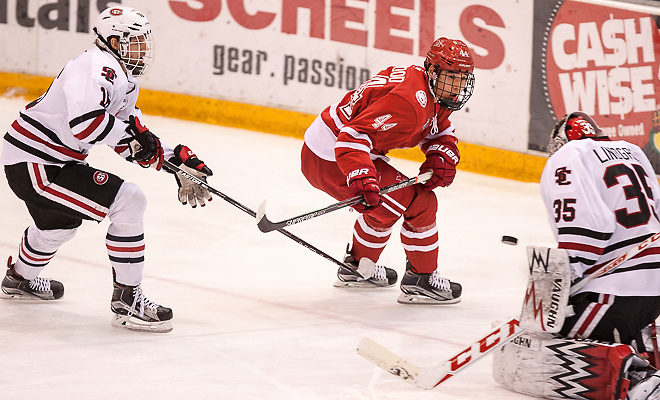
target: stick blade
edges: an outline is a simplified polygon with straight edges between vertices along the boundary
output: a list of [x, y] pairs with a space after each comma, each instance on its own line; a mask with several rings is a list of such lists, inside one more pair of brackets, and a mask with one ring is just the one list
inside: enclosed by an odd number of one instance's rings
[[273, 230], [273, 224], [267, 219], [266, 214], [266, 200], [264, 200], [259, 207], [257, 211], [255, 216], [259, 230], [265, 233], [269, 232]]
[[363, 338], [357, 347], [357, 351], [361, 356], [387, 372], [411, 384], [415, 385], [415, 381], [421, 370], [420, 367], [406, 360], [392, 352], [388, 349], [368, 338]]

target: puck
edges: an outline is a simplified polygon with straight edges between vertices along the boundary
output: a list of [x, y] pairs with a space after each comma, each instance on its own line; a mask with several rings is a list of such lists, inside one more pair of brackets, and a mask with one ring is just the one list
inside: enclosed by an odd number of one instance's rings
[[519, 240], [515, 237], [511, 236], [506, 236], [506, 235], [501, 238], [502, 243], [510, 245], [517, 245], [518, 241]]

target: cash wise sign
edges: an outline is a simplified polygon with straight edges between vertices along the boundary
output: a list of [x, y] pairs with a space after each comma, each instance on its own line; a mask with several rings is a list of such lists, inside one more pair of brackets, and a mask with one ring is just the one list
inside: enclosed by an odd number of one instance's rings
[[547, 89], [546, 95], [556, 116], [560, 117], [571, 111], [581, 110], [593, 116], [604, 132], [614, 140], [626, 140], [643, 148], [650, 140], [657, 152], [660, 148], [660, 134], [660, 76], [660, 33], [658, 29], [658, 16], [575, 1], [565, 1], [558, 10], [553, 22], [547, 31], [545, 84]]

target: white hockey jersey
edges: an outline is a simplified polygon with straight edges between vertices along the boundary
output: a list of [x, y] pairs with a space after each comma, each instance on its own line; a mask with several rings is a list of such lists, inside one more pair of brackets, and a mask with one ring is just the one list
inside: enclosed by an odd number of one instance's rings
[[[138, 97], [139, 89], [137, 81], [130, 73], [126, 74], [117, 60], [109, 53], [94, 46], [67, 63], [46, 92], [36, 100], [27, 104], [5, 134], [0, 164], [10, 165], [22, 162], [29, 162], [53, 165], [61, 165], [69, 163], [84, 163], [90, 149], [97, 144], [106, 144], [125, 158], [130, 154], [127, 146], [117, 146], [119, 141], [129, 136], [126, 132], [127, 122], [130, 114], [141, 118], [141, 112], [135, 105]], [[164, 146], [166, 159], [173, 154], [172, 150]]]
[[[573, 269], [579, 276], [587, 275], [625, 252], [632, 246], [660, 231], [660, 223], [657, 212], [660, 202], [660, 185], [650, 162], [639, 147], [624, 141], [613, 141], [596, 139], [571, 140], [548, 159], [541, 178], [541, 193], [547, 209], [549, 220], [559, 248], [566, 249]], [[587, 291], [624, 296], [660, 296], [660, 246], [656, 243], [643, 252], [622, 264], [615, 270], [586, 284], [581, 292]]]

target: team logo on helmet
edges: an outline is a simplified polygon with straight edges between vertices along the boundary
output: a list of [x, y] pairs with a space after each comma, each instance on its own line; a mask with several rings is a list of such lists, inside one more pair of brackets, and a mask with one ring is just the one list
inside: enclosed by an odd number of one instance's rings
[[566, 123], [566, 134], [569, 140], [574, 140], [579, 139], [585, 137], [596, 137], [596, 132], [593, 126], [587, 120], [580, 116], [576, 116], [568, 119]]
[[109, 12], [111, 15], [118, 16], [123, 14], [123, 10], [119, 8], [114, 8], [109, 11]]
[[93, 176], [94, 182], [99, 185], [103, 185], [104, 184], [108, 181], [109, 177], [107, 173], [100, 171], [96, 171]]

